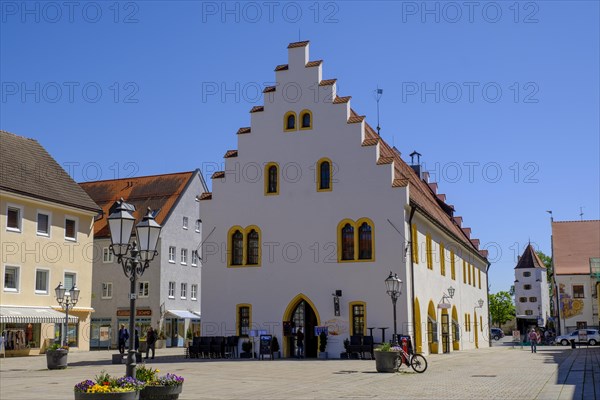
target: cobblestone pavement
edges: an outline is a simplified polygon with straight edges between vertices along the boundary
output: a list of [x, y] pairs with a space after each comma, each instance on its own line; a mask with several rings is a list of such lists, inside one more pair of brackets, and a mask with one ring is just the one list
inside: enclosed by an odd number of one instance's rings
[[[184, 388], [180, 400], [203, 399], [453, 399], [565, 399], [600, 400], [600, 347], [572, 349], [558, 346], [540, 347], [535, 355], [526, 348], [507, 346], [495, 346], [491, 348], [428, 356], [429, 367], [425, 373], [418, 374], [403, 366], [401, 373], [386, 374], [375, 372], [375, 362], [371, 360], [194, 360], [184, 359], [182, 349], [158, 349], [156, 358], [150, 364], [164, 373], [171, 372], [185, 376]], [[118, 376], [125, 375], [125, 365], [111, 365], [112, 351], [70, 352], [68, 369], [51, 371], [46, 369], [45, 356], [0, 359], [0, 400], [61, 399], [73, 399], [72, 388], [77, 382], [93, 377], [102, 370]]]

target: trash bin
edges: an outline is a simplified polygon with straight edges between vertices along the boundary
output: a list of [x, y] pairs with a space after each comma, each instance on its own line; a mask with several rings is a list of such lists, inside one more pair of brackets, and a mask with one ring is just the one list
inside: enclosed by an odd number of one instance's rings
[[572, 339], [570, 340], [571, 346], [571, 348], [574, 349], [576, 348], [575, 341], [576, 340]]

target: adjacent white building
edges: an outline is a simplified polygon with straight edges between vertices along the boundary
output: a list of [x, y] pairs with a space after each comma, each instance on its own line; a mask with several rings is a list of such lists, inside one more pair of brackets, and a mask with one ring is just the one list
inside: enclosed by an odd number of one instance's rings
[[201, 310], [200, 291], [201, 278], [200, 247], [202, 232], [202, 223], [200, 219], [198, 195], [207, 189], [200, 170], [187, 172], [81, 183], [81, 187], [102, 207], [103, 215], [95, 223], [93, 278], [92, 289], [92, 304], [95, 310], [91, 320], [90, 337], [90, 346], [94, 348], [116, 347], [119, 324], [129, 325], [129, 297], [130, 283], [123, 273], [122, 268], [109, 250], [110, 236], [107, 219], [115, 202], [121, 198], [135, 206], [136, 223], [144, 216], [148, 207], [157, 212], [156, 221], [163, 226], [157, 248], [159, 255], [151, 262], [150, 266], [137, 281], [136, 324], [143, 338], [149, 325], [163, 332], [167, 347], [182, 347], [188, 331], [195, 332], [200, 330], [200, 314]]
[[546, 267], [536, 253], [531, 244], [528, 244], [523, 253], [519, 258], [518, 262], [515, 268], [515, 278], [514, 287], [517, 323], [524, 333], [527, 328], [534, 326], [546, 327], [550, 316], [550, 304], [549, 285]]
[[[471, 228], [462, 227], [462, 218], [454, 215], [454, 208], [420, 170], [418, 163], [411, 168], [402, 159], [399, 151], [389, 146], [350, 106], [350, 97], [338, 96], [336, 79], [322, 79], [322, 61], [310, 61], [308, 41], [288, 45], [288, 63], [275, 67], [276, 85], [264, 89], [264, 105], [253, 107], [250, 113], [250, 126], [238, 129], [238, 149], [225, 152], [225, 169], [212, 175], [212, 192], [201, 195], [201, 217], [203, 222], [202, 335], [238, 335], [246, 337], [254, 330], [264, 330], [278, 337], [284, 357], [293, 356], [293, 333], [301, 326], [306, 336], [306, 356], [317, 356], [316, 326], [327, 326], [329, 332], [328, 353], [336, 358], [343, 350], [343, 340], [353, 335], [373, 335], [376, 342], [382, 341], [382, 327], [389, 341], [393, 328], [392, 302], [386, 292], [384, 281], [392, 270], [404, 283], [397, 305], [398, 333], [411, 335], [419, 352], [438, 353], [488, 346], [487, 258], [485, 252], [478, 249], [479, 240], [470, 238]], [[445, 296], [451, 286], [455, 290], [453, 298]]]

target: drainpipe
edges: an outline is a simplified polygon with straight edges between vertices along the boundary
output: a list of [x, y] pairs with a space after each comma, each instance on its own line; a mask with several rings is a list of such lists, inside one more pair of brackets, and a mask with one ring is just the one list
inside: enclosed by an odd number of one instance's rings
[[413, 332], [413, 336], [414, 349], [415, 353], [417, 352], [416, 335], [415, 336], [416, 328], [415, 323], [416, 319], [415, 308], [415, 296], [414, 269], [413, 246], [413, 235], [412, 222], [416, 209], [412, 204], [411, 207], [409, 219], [410, 245], [410, 257], [411, 279], [411, 287], [412, 301], [411, 306], [412, 312]]
[[490, 329], [491, 327], [490, 323], [491, 317], [490, 319], [489, 298], [489, 294], [490, 296], [489, 289], [489, 270], [491, 266], [491, 262], [487, 261], [486, 274], [487, 299], [488, 311], [487, 316], [488, 320], [487, 324], [488, 328], [488, 337], [489, 347], [492, 347], [492, 338]]

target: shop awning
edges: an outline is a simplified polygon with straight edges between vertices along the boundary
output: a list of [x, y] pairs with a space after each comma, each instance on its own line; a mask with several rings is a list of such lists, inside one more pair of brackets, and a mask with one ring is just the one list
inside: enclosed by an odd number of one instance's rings
[[[0, 323], [65, 323], [65, 314], [48, 307], [28, 307], [6, 306], [0, 306]], [[78, 323], [79, 320], [77, 316], [69, 315], [69, 323]]]
[[167, 313], [167, 317], [176, 318], [187, 319], [201, 319], [200, 315], [194, 313], [186, 310], [168, 310]]

